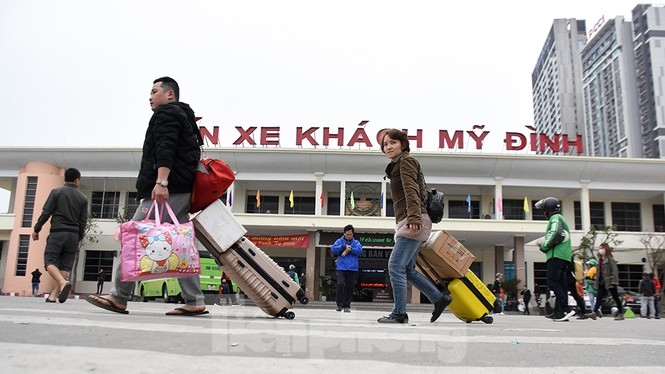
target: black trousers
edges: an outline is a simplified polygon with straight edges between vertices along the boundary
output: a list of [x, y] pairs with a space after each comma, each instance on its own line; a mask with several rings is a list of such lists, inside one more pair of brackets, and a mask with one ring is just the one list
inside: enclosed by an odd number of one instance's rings
[[336, 273], [337, 282], [336, 293], [336, 301], [337, 307], [344, 308], [350, 308], [356, 281], [357, 273], [356, 271], [347, 271], [337, 270]]
[[597, 296], [596, 303], [594, 310], [596, 313], [600, 308], [602, 303], [602, 299], [606, 297], [609, 291], [610, 295], [611, 294], [618, 309], [618, 314], [623, 314], [623, 304], [621, 300], [618, 295], [618, 292], [616, 287], [607, 288], [603, 287], [599, 287]]
[[568, 277], [566, 273], [569, 268], [569, 261], [557, 258], [552, 258], [546, 261], [547, 275], [547, 284], [549, 289], [553, 291], [556, 298], [554, 312], [557, 317], [560, 317], [566, 314], [568, 307], [567, 285], [568, 281]]

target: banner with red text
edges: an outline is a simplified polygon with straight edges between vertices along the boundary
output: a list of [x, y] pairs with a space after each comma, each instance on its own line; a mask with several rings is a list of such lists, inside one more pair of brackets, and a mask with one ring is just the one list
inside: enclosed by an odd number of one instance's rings
[[278, 247], [301, 248], [308, 248], [310, 240], [308, 235], [304, 234], [304, 235], [271, 236], [246, 236], [247, 240], [248, 239], [260, 248], [263, 247]]

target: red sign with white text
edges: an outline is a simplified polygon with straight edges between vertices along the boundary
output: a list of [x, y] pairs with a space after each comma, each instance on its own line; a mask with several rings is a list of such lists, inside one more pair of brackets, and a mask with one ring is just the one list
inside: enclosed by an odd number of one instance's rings
[[289, 235], [287, 236], [245, 236], [259, 248], [264, 247], [277, 247], [300, 248], [308, 248], [310, 240], [308, 235]]

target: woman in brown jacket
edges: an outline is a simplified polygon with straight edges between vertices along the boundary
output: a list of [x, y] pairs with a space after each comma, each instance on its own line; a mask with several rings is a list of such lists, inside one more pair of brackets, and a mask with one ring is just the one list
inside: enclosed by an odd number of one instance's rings
[[434, 322], [452, 300], [450, 296], [442, 294], [429, 280], [415, 270], [415, 265], [419, 250], [421, 244], [428, 239], [431, 231], [432, 223], [428, 215], [422, 198], [425, 188], [423, 175], [418, 161], [410, 155], [409, 141], [405, 132], [397, 129], [389, 129], [382, 134], [381, 150], [392, 161], [386, 168], [386, 175], [390, 180], [390, 185], [396, 222], [395, 245], [391, 253], [388, 264], [390, 279], [393, 290], [394, 306], [390, 315], [378, 319], [378, 323], [408, 323], [408, 316], [406, 312], [407, 282], [411, 283], [427, 297], [435, 305], [430, 322]]

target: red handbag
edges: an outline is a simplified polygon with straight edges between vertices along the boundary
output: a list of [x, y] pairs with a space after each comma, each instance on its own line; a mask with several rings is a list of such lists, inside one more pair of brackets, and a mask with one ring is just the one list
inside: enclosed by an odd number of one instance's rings
[[200, 160], [196, 171], [194, 185], [191, 197], [191, 204], [190, 213], [195, 213], [204, 209], [224, 194], [228, 188], [235, 180], [235, 175], [233, 171], [224, 161], [207, 157]]

